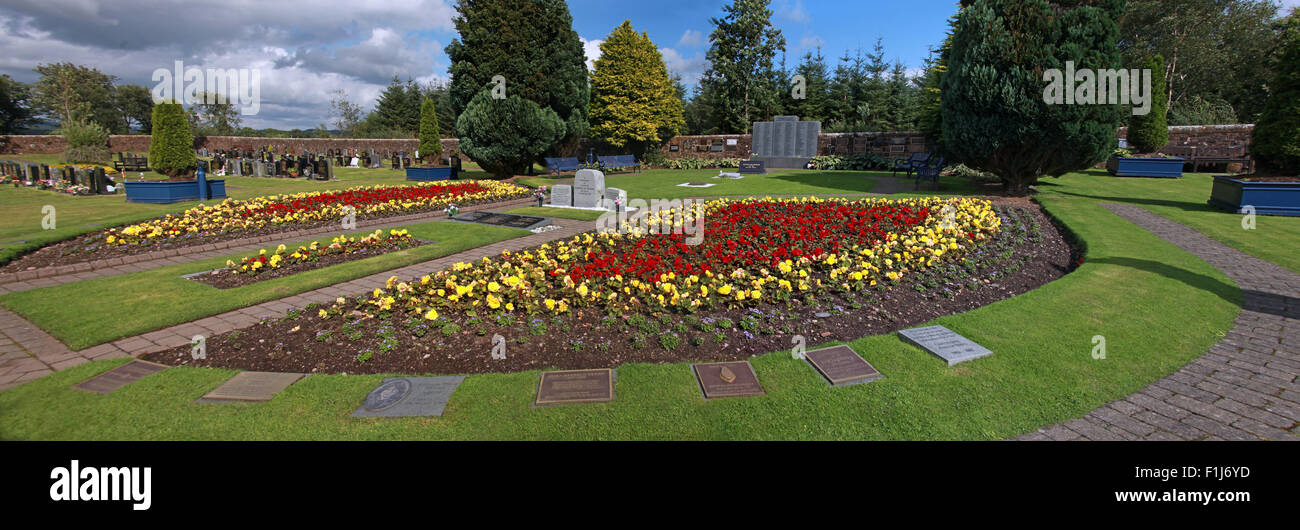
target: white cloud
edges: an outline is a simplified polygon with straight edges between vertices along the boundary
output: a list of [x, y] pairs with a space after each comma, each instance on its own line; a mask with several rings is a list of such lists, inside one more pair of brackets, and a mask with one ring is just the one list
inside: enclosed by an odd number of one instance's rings
[[819, 36], [810, 34], [802, 37], [799, 44], [799, 50], [809, 51], [817, 48], [821, 48], [825, 46], [825, 41], [821, 38]]
[[780, 5], [777, 11], [778, 16], [799, 23], [807, 23], [811, 22], [811, 17], [803, 5], [802, 0], [796, 0], [792, 5], [788, 0], [784, 0]]
[[600, 45], [603, 43], [603, 40], [590, 40], [580, 37], [582, 43], [584, 48], [584, 52], [587, 59], [587, 63], [589, 70], [594, 70], [594, 63], [601, 55]]
[[705, 39], [701, 31], [689, 29], [686, 29], [676, 46], [683, 47], [692, 47], [699, 46], [704, 43]]
[[672, 48], [660, 48], [660, 52], [662, 56], [666, 66], [670, 73], [676, 73], [681, 75], [685, 84], [691, 85], [698, 81], [699, 78], [704, 71], [707, 63], [703, 54], [697, 53], [690, 57], [683, 57], [680, 52]]

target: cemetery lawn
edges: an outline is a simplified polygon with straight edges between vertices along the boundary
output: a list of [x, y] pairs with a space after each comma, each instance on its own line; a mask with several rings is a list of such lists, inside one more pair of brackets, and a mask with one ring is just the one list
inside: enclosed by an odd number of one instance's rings
[[[840, 388], [829, 387], [813, 368], [782, 350], [751, 359], [767, 396], [703, 401], [688, 364], [627, 364], [618, 368], [615, 402], [531, 409], [538, 372], [472, 375], [462, 383], [440, 418], [356, 419], [348, 417], [384, 375], [316, 375], [301, 380], [269, 402], [251, 405], [195, 404], [194, 400], [231, 377], [234, 371], [176, 366], [103, 396], [73, 389], [69, 386], [125, 362], [121, 359], [84, 364], [0, 393], [0, 439], [209, 439], [232, 440], [291, 439], [523, 439], [556, 440], [652, 439], [673, 440], [722, 439], [1003, 439], [1082, 415], [1107, 402], [1136, 391], [1199, 356], [1231, 328], [1241, 302], [1240, 290], [1224, 275], [1205, 262], [1112, 213], [1071, 186], [1087, 186], [1089, 177], [1072, 175], [1045, 189], [1037, 199], [1087, 246], [1084, 262], [1075, 272], [1020, 296], [935, 321], [993, 350], [992, 356], [952, 367], [892, 334], [863, 338], [849, 343], [885, 375], [879, 381]], [[115, 318], [124, 312], [95, 313], [82, 310], [63, 319]], [[1094, 336], [1106, 338], [1106, 359], [1093, 359]]]
[[[767, 174], [748, 174], [742, 179], [711, 178], [723, 171], [732, 172], [736, 169], [669, 170], [655, 169], [633, 174], [625, 173], [605, 174], [605, 186], [627, 190], [629, 199], [668, 199], [693, 197], [787, 195], [827, 195], [871, 192], [876, 183], [874, 177], [888, 177], [890, 172], [872, 171], [773, 170]], [[516, 177], [516, 182], [530, 187], [572, 184], [573, 175], [562, 175], [560, 179], [546, 176]], [[716, 184], [706, 188], [681, 187], [677, 185], [691, 182]]]
[[[257, 251], [246, 252], [179, 265], [7, 294], [0, 297], [0, 304], [20, 314], [72, 348], [76, 350], [284, 297], [448, 255], [500, 241], [531, 234], [525, 230], [443, 221], [435, 221], [403, 227], [415, 238], [437, 241], [431, 244], [224, 290], [179, 276], [224, 267], [227, 259], [238, 262], [242, 256], [256, 255]], [[316, 240], [326, 244], [339, 233], [330, 233], [299, 243], [305, 245]], [[363, 235], [374, 230], [348, 232]]]
[[1248, 230], [1242, 227], [1243, 215], [1207, 205], [1214, 179], [1212, 174], [1185, 174], [1182, 179], [1128, 178], [1112, 177], [1103, 170], [1091, 170], [1083, 173], [1075, 173], [1059, 179], [1044, 179], [1039, 185], [1040, 190], [1069, 196], [1136, 205], [1156, 214], [1187, 225], [1211, 238], [1244, 252], [1299, 273], [1300, 265], [1300, 217], [1256, 215], [1256, 229]]
[[523, 207], [509, 210], [505, 212], [519, 215], [560, 218], [563, 219], [570, 219], [582, 221], [596, 221], [604, 212], [599, 211], [562, 208], [538, 207]]

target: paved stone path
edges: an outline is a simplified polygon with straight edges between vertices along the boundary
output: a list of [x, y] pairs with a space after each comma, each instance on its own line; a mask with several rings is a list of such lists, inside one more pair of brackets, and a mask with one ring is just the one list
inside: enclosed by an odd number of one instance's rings
[[309, 304], [329, 302], [340, 296], [352, 296], [369, 292], [384, 286], [389, 277], [396, 276], [405, 280], [447, 268], [458, 262], [466, 262], [499, 255], [504, 250], [517, 251], [559, 239], [565, 239], [595, 228], [594, 222], [563, 219], [556, 219], [562, 228], [503, 241], [435, 259], [228, 312], [73, 352], [59, 341], [13, 312], [0, 308], [0, 391], [91, 360], [135, 356], [189, 344], [195, 335], [210, 336], [252, 326], [264, 318], [279, 318], [294, 308], [301, 308]]
[[1017, 439], [1028, 440], [1300, 440], [1300, 310], [1300, 275], [1224, 245], [1186, 226], [1132, 205], [1102, 204], [1111, 211], [1210, 263], [1231, 278], [1243, 290], [1243, 306], [1232, 330], [1228, 331], [1225, 338], [1196, 360], [1138, 392], [1094, 410], [1083, 417], [1040, 429]]

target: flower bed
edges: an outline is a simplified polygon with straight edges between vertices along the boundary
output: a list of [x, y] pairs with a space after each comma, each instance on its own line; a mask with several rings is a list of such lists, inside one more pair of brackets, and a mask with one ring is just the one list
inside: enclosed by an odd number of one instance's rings
[[286, 245], [279, 245], [270, 255], [265, 248], [257, 254], [244, 257], [238, 262], [228, 260], [225, 268], [189, 278], [221, 289], [239, 287], [262, 281], [366, 258], [415, 247], [429, 243], [413, 239], [406, 230], [391, 229], [386, 233], [381, 229], [360, 238], [343, 235], [334, 237], [324, 246], [315, 241], [290, 252]]
[[214, 205], [201, 205], [176, 215], [169, 215], [118, 229], [111, 229], [47, 246], [0, 268], [4, 272], [15, 272], [34, 267], [68, 264], [149, 252], [161, 249], [194, 246], [242, 238], [252, 234], [265, 234], [320, 227], [335, 224], [352, 212], [357, 220], [380, 218], [438, 211], [453, 203], [466, 206], [527, 197], [530, 192], [527, 188], [499, 181], [451, 181], [402, 186], [380, 186], [352, 188], [344, 190], [261, 197], [244, 200], [228, 199]]
[[[694, 256], [733, 256], [732, 264], [698, 276], [700, 286], [712, 277], [719, 288], [710, 290], [708, 306], [683, 303], [683, 275], [653, 284], [649, 291], [675, 284], [680, 304], [658, 306], [657, 295], [623, 293], [629, 310], [592, 296], [594, 285], [612, 294], [616, 276], [594, 275], [569, 284], [567, 274], [551, 275], [550, 259], [577, 265], [595, 261], [575, 252], [594, 245], [631, 251], [642, 240], [673, 240], [667, 235], [606, 237], [586, 234], [566, 243], [512, 254], [405, 282], [390, 278], [390, 287], [355, 297], [295, 309], [283, 320], [268, 320], [246, 329], [209, 338], [207, 358], [193, 359], [187, 346], [148, 355], [147, 359], [167, 363], [257, 370], [332, 373], [467, 373], [508, 372], [544, 368], [568, 369], [616, 367], [624, 363], [729, 360], [790, 348], [793, 340], [806, 339], [809, 350], [820, 342], [852, 339], [918, 325], [944, 314], [961, 312], [1031, 290], [1068, 272], [1079, 258], [1048, 218], [1030, 203], [986, 209], [977, 202], [967, 203], [951, 231], [941, 226], [944, 217], [920, 213], [945, 201], [924, 201], [929, 207], [875, 200], [879, 203], [792, 204], [786, 211], [791, 217], [831, 207], [820, 220], [829, 234], [807, 226], [745, 222], [743, 226], [709, 233]], [[738, 245], [735, 252], [721, 235], [747, 233], [744, 241], [771, 240], [771, 248], [789, 233], [805, 235], [787, 251], [824, 250], [814, 258], [771, 261], [760, 259]], [[900, 218], [881, 238], [869, 230], [876, 214]], [[524, 264], [532, 270], [514, 288], [504, 264]], [[939, 243], [921, 242], [928, 230], [959, 246], [935, 256]], [[494, 334], [507, 339], [505, 359], [493, 359]], [[534, 292], [544, 303], [532, 309], [513, 289]], [[892, 265], [859, 253], [868, 249], [886, 250]], [[501, 277], [474, 279], [472, 292], [465, 286], [485, 268], [502, 273]], [[765, 268], [770, 275], [757, 299], [750, 295]], [[489, 294], [510, 301], [495, 311], [486, 300]], [[431, 302], [454, 294], [460, 296], [458, 303], [439, 305]], [[548, 309], [544, 292], [565, 302]], [[741, 280], [724, 271], [749, 270]], [[460, 288], [453, 293], [444, 282], [453, 278]], [[670, 253], [660, 266], [672, 267], [675, 256]], [[787, 260], [798, 265], [785, 272], [779, 267]], [[747, 293], [744, 300], [736, 300], [742, 282]], [[729, 283], [733, 288], [727, 296], [716, 293]], [[624, 274], [624, 285], [630, 288], [633, 275]], [[682, 267], [705, 264], [683, 259]], [[786, 291], [780, 280], [789, 281], [794, 290]], [[837, 252], [829, 242], [841, 238]], [[853, 272], [864, 272], [863, 280], [854, 279]], [[721, 245], [709, 246], [716, 234]], [[561, 245], [570, 251], [562, 260]]]

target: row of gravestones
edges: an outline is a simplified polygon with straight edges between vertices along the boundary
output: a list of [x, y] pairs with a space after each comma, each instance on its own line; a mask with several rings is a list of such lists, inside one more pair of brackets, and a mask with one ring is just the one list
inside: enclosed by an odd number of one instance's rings
[[[465, 376], [387, 378], [367, 395], [352, 417], [408, 417], [441, 416], [448, 401]], [[616, 370], [612, 369], [542, 371], [536, 386], [533, 407], [614, 401]], [[874, 382], [883, 376], [869, 362], [846, 344], [807, 352], [795, 351], [795, 358], [805, 360], [832, 388]], [[751, 364], [745, 361], [690, 364], [704, 400], [737, 397], [762, 396], [765, 392]], [[264, 402], [308, 374], [262, 372], [241, 372], [197, 400], [207, 403]], [[990, 351], [942, 326], [928, 326], [899, 331], [904, 339], [947, 361], [948, 366], [990, 355]], [[73, 388], [105, 394], [150, 374], [166, 369], [165, 365], [135, 360], [79, 383]]]
[[211, 166], [223, 168], [225, 176], [280, 177], [293, 175], [316, 180], [329, 180], [334, 178], [333, 162], [326, 158], [310, 158], [304, 155], [297, 157], [285, 157], [273, 161], [254, 158], [232, 158], [214, 157]]
[[102, 194], [116, 191], [116, 181], [111, 177], [107, 175], [103, 167], [97, 166], [91, 169], [85, 169], [72, 166], [57, 167], [53, 168], [45, 164], [23, 164], [11, 161], [4, 161], [0, 166], [0, 175], [15, 177], [14, 183], [17, 187], [21, 181], [22, 185], [39, 186], [42, 180], [52, 185], [56, 180], [61, 180], [72, 186], [78, 185], [88, 187], [88, 194]]

